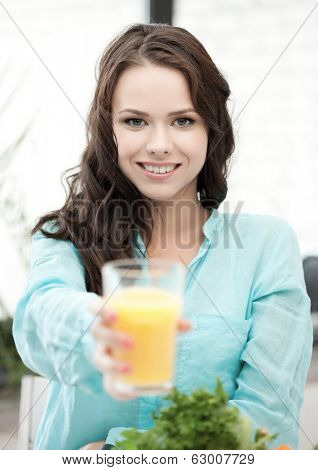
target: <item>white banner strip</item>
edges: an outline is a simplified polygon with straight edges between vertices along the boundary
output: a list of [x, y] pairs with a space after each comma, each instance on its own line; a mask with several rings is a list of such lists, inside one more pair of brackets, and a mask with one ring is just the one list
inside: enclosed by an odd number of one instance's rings
[[147, 469], [168, 467], [177, 469], [192, 468], [208, 468], [212, 466], [219, 468], [226, 468], [233, 467], [242, 468], [241, 465], [251, 469], [286, 468], [287, 464], [294, 468], [318, 469], [318, 451], [286, 451], [282, 450], [262, 451], [188, 451], [136, 451], [102, 450], [94, 451], [43, 450], [39, 451], [0, 451], [0, 469], [8, 469], [13, 468], [39, 470], [57, 469], [86, 469], [91, 467], [96, 469], [116, 468], [120, 469], [139, 468], [146, 467]]

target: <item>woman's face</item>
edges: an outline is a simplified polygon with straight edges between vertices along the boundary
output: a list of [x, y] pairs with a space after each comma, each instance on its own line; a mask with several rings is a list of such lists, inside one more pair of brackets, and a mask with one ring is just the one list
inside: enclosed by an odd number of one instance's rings
[[[114, 129], [118, 144], [118, 150], [119, 166], [128, 179], [137, 187], [142, 194], [155, 201], [180, 200], [186, 200], [197, 201], [197, 177], [205, 162], [208, 142], [208, 130], [202, 117], [194, 111], [187, 82], [182, 73], [175, 69], [151, 64], [127, 69], [123, 73], [118, 81], [114, 92], [112, 104], [112, 112]], [[159, 178], [144, 170], [140, 162], [150, 162], [154, 164], [180, 164], [180, 166], [167, 177]], [[188, 111], [178, 112], [186, 109], [193, 109]], [[127, 109], [137, 110], [139, 113]]]

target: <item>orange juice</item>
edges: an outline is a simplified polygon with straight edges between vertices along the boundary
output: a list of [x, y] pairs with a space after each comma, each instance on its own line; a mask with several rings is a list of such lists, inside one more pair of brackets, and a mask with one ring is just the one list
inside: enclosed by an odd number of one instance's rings
[[166, 290], [152, 286], [129, 286], [122, 289], [112, 295], [107, 304], [117, 312], [118, 318], [113, 325], [114, 329], [125, 333], [133, 339], [134, 345], [132, 349], [126, 350], [113, 349], [113, 357], [132, 366], [132, 373], [119, 374], [120, 382], [138, 387], [149, 387], [172, 382], [174, 366], [175, 342], [175, 337], [177, 330], [177, 319], [181, 315], [182, 305], [182, 297]]

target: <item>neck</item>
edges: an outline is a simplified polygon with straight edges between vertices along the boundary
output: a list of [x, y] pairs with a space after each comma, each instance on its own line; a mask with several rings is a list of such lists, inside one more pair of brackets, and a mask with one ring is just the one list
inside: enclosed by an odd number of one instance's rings
[[188, 201], [184, 200], [177, 203], [170, 201], [161, 202], [154, 207], [153, 215], [154, 227], [151, 244], [157, 246], [176, 246], [181, 243], [186, 243], [191, 246], [195, 244], [197, 239], [201, 237], [202, 226], [211, 213], [201, 205], [199, 201]]

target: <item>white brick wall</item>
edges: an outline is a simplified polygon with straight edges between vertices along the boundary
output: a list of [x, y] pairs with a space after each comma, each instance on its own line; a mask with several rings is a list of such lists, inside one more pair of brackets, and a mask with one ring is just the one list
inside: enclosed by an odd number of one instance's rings
[[[229, 183], [228, 203], [235, 210], [236, 201], [244, 201], [243, 211], [271, 213], [282, 217], [291, 223], [297, 233], [303, 253], [318, 249], [318, 108], [318, 7], [296, 37], [235, 123], [236, 146]], [[315, 4], [314, 0], [226, 0], [177, 0], [174, 15], [174, 25], [186, 28], [200, 40], [229, 82], [232, 93], [231, 108], [235, 119], [252, 94]]]

